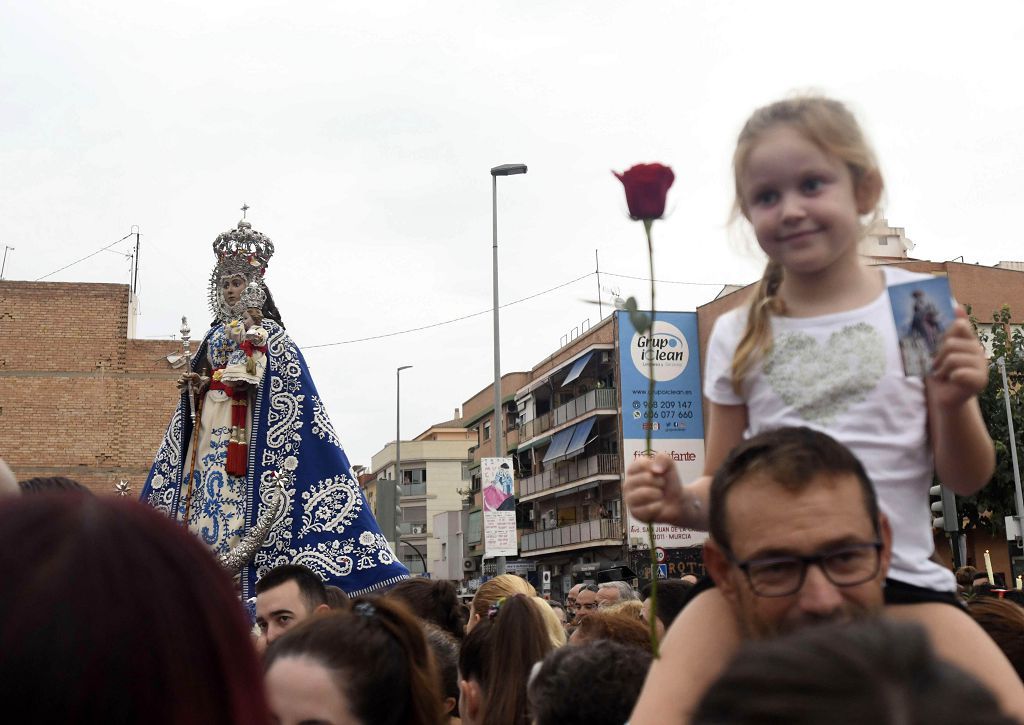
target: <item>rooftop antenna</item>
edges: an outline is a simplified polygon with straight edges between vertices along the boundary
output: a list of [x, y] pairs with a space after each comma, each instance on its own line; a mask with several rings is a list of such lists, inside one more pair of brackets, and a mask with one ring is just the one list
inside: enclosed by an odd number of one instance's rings
[[2, 280], [6, 264], [7, 253], [9, 250], [13, 251], [16, 247], [5, 245], [2, 265], [0, 265], [0, 280]]

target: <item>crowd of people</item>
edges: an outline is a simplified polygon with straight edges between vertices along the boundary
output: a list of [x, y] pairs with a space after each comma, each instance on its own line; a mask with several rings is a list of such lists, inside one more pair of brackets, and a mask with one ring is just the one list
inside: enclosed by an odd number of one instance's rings
[[[197, 538], [141, 503], [93, 495], [65, 478], [21, 481], [21, 494], [0, 498], [0, 558], [12, 596], [0, 598], [0, 676], [37, 722], [433, 724], [689, 722], [698, 723], [1017, 723], [981, 681], [939, 655], [925, 628], [882, 615], [882, 586], [892, 540], [857, 461], [835, 441], [807, 430], [785, 429], [756, 437], [730, 457], [713, 490], [728, 484], [756, 505], [770, 497], [783, 500], [759, 508], [762, 516], [799, 525], [807, 542], [838, 536], [846, 542], [841, 551], [807, 558], [794, 569], [735, 567], [709, 551], [710, 581], [659, 580], [655, 609], [648, 593], [622, 581], [577, 583], [561, 603], [542, 599], [526, 579], [505, 573], [485, 581], [467, 604], [451, 582], [412, 577], [382, 592], [350, 598], [303, 565], [281, 564], [259, 579], [251, 611], [239, 597], [237, 584]], [[660, 688], [674, 686], [673, 698], [694, 685], [670, 674], [687, 649], [674, 643], [692, 637], [686, 607], [711, 585], [724, 589], [743, 633], [734, 658], [703, 687], [692, 712], [679, 715], [664, 703]], [[957, 573], [966, 609], [1018, 674], [1024, 673], [1024, 608], [967, 566]], [[821, 487], [850, 514], [848, 524], [827, 518], [810, 527], [799, 511], [814, 511]], [[734, 589], [738, 572], [756, 592], [776, 594], [804, 581], [797, 595], [744, 600]], [[660, 660], [653, 658], [648, 626], [652, 616], [659, 632], [669, 631]], [[881, 542], [861, 557], [850, 531]], [[771, 548], [786, 538], [783, 527], [768, 528], [761, 543]], [[805, 470], [811, 478], [772, 480], [786, 470]], [[726, 495], [727, 520], [744, 526], [731, 507], [741, 501]], [[744, 552], [745, 542], [727, 537], [728, 545]]]
[[[524, 579], [507, 573], [485, 580], [465, 604], [450, 582], [411, 578], [393, 558], [348, 473], [348, 463], [322, 409], [300, 407], [317, 393], [261, 278], [273, 246], [246, 223], [219, 238], [211, 298], [217, 318], [183, 392], [140, 503], [96, 497], [63, 478], [16, 483], [0, 464], [0, 565], [6, 589], [0, 600], [0, 680], [38, 722], [441, 724], [487, 725], [833, 723], [1024, 723], [1024, 613], [1017, 593], [997, 590], [972, 568], [953, 573], [935, 559], [927, 491], [935, 477], [961, 496], [978, 491], [992, 477], [996, 458], [976, 397], [989, 380], [984, 352], [962, 311], [945, 330], [927, 376], [904, 374], [887, 288], [921, 278], [902, 269], [867, 267], [856, 252], [866, 222], [877, 214], [884, 187], [877, 161], [849, 109], [830, 99], [805, 96], [757, 110], [744, 127], [735, 151], [736, 215], [748, 220], [769, 263], [750, 303], [720, 317], [711, 333], [704, 368], [708, 416], [704, 476], [684, 482], [669, 456], [639, 457], [627, 469], [623, 498], [636, 519], [708, 530], [702, 558], [709, 575], [699, 580], [662, 580], [639, 592], [627, 581], [578, 581], [561, 603], [546, 600]], [[272, 408], [293, 409], [296, 434], [288, 438], [262, 403], [268, 379]], [[236, 387], [226, 376], [231, 365], [252, 381]], [[270, 337], [253, 334], [262, 321]]]

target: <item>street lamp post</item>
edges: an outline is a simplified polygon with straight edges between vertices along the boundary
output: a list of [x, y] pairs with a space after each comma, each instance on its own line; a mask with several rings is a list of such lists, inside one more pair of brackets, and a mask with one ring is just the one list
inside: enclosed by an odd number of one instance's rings
[[1001, 356], [995, 361], [1001, 374], [1010, 443], [1011, 459], [1015, 488], [1015, 499], [1017, 534], [1018, 546], [1021, 542], [1022, 524], [1024, 513], [1024, 496], [1022, 490], [1015, 435], [1005, 361], [1005, 357]]
[[[396, 499], [400, 501], [402, 488], [401, 449], [400, 420], [400, 375], [401, 371], [413, 367], [410, 365], [401, 366], [396, 369], [396, 461], [395, 465], [396, 469]], [[398, 532], [401, 522], [396, 522], [396, 550], [401, 537]]]
[[[497, 222], [497, 177], [523, 174], [527, 173], [527, 166], [523, 164], [504, 164], [491, 168], [490, 172], [492, 177], [493, 284], [493, 334], [494, 356], [494, 420], [493, 433], [495, 445], [495, 456], [499, 457], [503, 456], [500, 364], [499, 307], [498, 284], [498, 245]], [[496, 557], [495, 570], [497, 575], [505, 573], [505, 556]]]

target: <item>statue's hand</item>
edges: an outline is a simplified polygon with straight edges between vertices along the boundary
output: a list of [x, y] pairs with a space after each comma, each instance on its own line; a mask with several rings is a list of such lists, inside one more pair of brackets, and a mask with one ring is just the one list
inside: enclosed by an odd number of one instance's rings
[[179, 378], [176, 384], [179, 390], [183, 389], [191, 384], [194, 389], [198, 389], [203, 378], [197, 373], [189, 372], [187, 373], [183, 373]]

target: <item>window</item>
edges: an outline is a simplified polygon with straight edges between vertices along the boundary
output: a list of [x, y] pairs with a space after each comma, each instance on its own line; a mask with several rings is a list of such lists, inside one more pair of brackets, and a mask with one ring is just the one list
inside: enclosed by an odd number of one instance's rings
[[403, 483], [407, 484], [414, 483], [427, 483], [427, 470], [424, 468], [413, 468], [407, 469], [403, 467]]
[[467, 531], [467, 542], [472, 544], [481, 542], [482, 531], [481, 529], [482, 517], [482, 511], [474, 511], [469, 513]]
[[422, 506], [403, 506], [403, 522], [421, 525], [425, 526], [427, 513], [426, 511], [426, 507], [421, 505]]
[[485, 441], [490, 440], [491, 436], [491, 425], [490, 421], [485, 421], [483, 428], [483, 440]]

